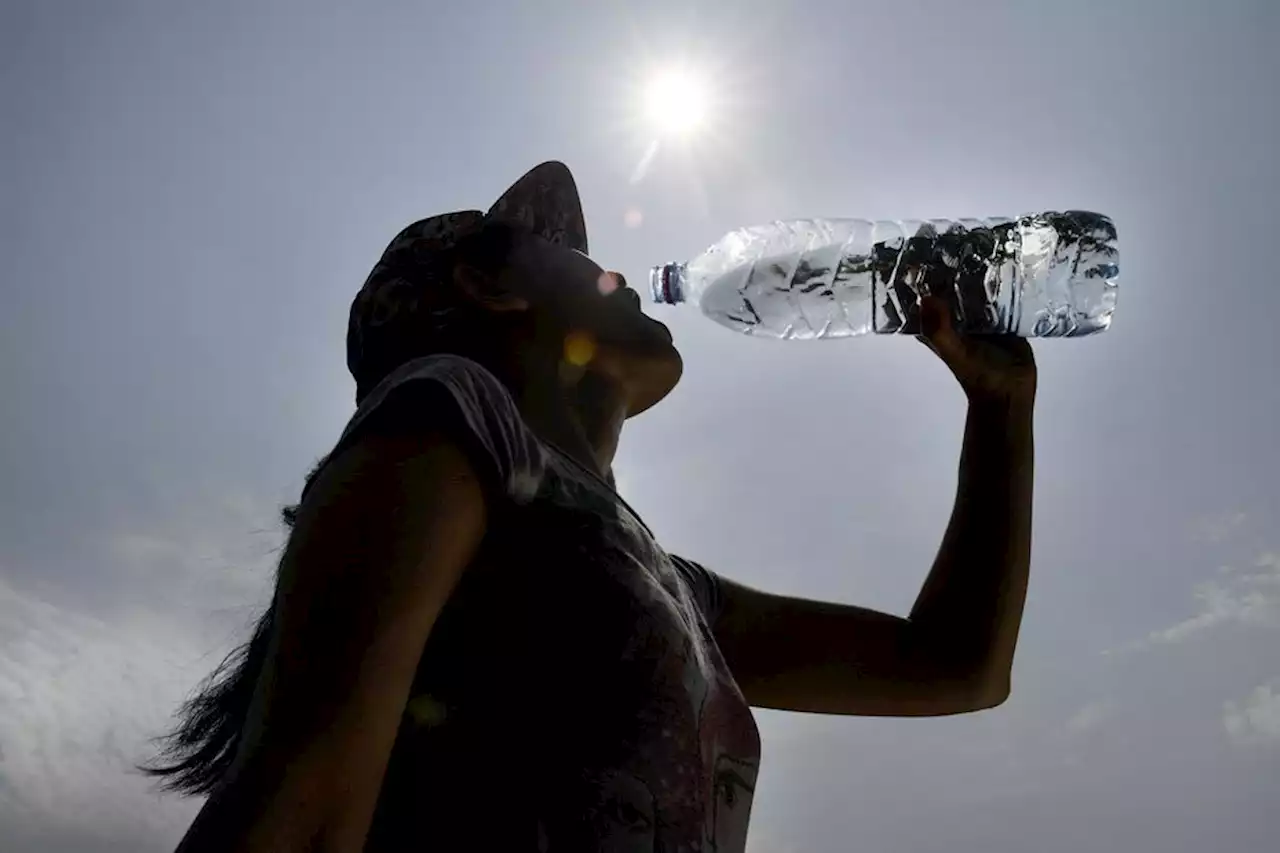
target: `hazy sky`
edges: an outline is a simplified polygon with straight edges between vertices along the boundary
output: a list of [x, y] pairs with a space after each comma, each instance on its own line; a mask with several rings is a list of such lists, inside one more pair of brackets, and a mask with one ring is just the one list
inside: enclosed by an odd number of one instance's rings
[[[1036, 344], [1041, 371], [1033, 580], [1010, 702], [996, 711], [954, 719], [893, 721], [759, 713], [765, 751], [750, 840], [751, 853], [1076, 853], [1253, 853], [1280, 845], [1280, 342], [1273, 247], [1280, 143], [1280, 6], [1272, 0], [1009, 2], [528, 2], [207, 3], [5, 0], [0, 15], [0, 852], [170, 850], [199, 804], [157, 795], [129, 769], [181, 700], [246, 631], [268, 598], [280, 503], [295, 500], [309, 464], [333, 445], [353, 407], [342, 342], [349, 302], [389, 237], [414, 217], [488, 204], [523, 171], [545, 158], [566, 160], [582, 188], [594, 257], [639, 282], [650, 263], [691, 256], [735, 226], [794, 216], [980, 216], [1077, 207], [1107, 212], [1119, 226], [1122, 278], [1115, 326], [1101, 337]], [[669, 548], [755, 586], [906, 612], [932, 560], [951, 505], [964, 410], [961, 392], [928, 351], [909, 339], [786, 344], [742, 338], [685, 309], [659, 308], [686, 356], [686, 379], [669, 400], [628, 427], [618, 463], [619, 486]], [[631, 180], [651, 139], [638, 90], [653, 70], [682, 59], [704, 68], [721, 97], [705, 134], [659, 150], [640, 181]]]

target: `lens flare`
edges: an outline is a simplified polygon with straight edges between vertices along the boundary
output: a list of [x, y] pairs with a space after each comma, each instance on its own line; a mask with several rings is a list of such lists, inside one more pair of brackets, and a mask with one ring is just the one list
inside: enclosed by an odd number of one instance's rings
[[589, 333], [581, 331], [575, 331], [566, 336], [564, 344], [564, 360], [569, 364], [575, 367], [585, 367], [594, 359], [596, 351], [596, 344], [593, 338]]

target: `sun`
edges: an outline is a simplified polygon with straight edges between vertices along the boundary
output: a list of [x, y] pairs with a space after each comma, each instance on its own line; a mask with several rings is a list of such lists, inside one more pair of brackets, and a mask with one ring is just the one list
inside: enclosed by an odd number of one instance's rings
[[693, 70], [685, 67], [672, 67], [655, 72], [649, 80], [644, 90], [644, 106], [646, 118], [660, 137], [672, 137], [688, 139], [706, 127], [709, 115], [711, 98], [705, 78]]

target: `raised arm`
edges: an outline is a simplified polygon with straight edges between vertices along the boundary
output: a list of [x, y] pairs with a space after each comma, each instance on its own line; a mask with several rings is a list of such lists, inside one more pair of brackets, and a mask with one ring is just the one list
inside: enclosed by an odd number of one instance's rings
[[762, 592], [722, 579], [723, 604], [714, 630], [721, 649], [749, 703], [761, 707], [822, 713], [885, 716], [934, 716], [972, 711], [999, 705], [1009, 694], [1011, 669], [1027, 588], [1030, 558], [1034, 451], [1032, 427], [1036, 374], [1029, 344], [1021, 339], [979, 340], [957, 336], [933, 303], [924, 314], [927, 343], [954, 372], [970, 399], [955, 504], [939, 553], [908, 618], [842, 604], [812, 601]]

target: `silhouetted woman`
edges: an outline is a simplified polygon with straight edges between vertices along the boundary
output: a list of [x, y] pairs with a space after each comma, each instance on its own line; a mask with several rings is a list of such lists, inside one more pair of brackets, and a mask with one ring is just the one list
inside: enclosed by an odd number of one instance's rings
[[179, 847], [181, 853], [398, 850], [536, 851], [743, 850], [761, 750], [750, 706], [839, 714], [922, 716], [969, 712], [1000, 704], [1006, 697], [1028, 575], [1032, 486], [1032, 411], [1037, 373], [1026, 341], [959, 337], [936, 302], [922, 307], [925, 340], [957, 377], [970, 400], [955, 509], [936, 560], [909, 618], [755, 591], [662, 550], [645, 524], [614, 491], [611, 467], [624, 421], [663, 400], [680, 378], [682, 363], [665, 327], [641, 313], [637, 294], [589, 258], [580, 202], [567, 168], [548, 162], [523, 177], [489, 211], [446, 214], [412, 224], [393, 240], [352, 305], [347, 360], [357, 384], [357, 411], [286, 517], [292, 529], [278, 572], [273, 602], [248, 644], [228, 659], [191, 703], [156, 772], [174, 789], [210, 796]]

